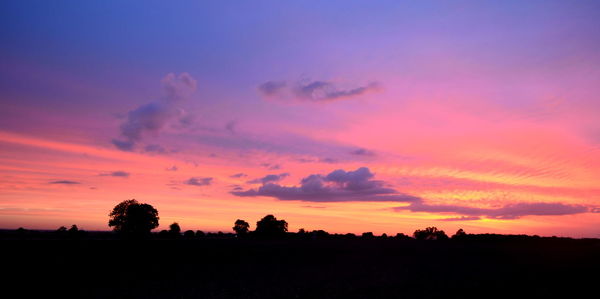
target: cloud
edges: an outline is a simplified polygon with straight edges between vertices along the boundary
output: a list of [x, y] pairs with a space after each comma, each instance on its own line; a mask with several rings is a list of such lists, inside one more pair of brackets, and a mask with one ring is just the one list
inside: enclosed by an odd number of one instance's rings
[[173, 73], [167, 74], [161, 81], [165, 94], [164, 99], [169, 102], [175, 102], [187, 99], [188, 97], [196, 91], [197, 87], [197, 81], [193, 78], [188, 73], [184, 72], [177, 76]]
[[113, 171], [115, 172], [103, 173], [99, 175], [101, 176], [105, 176], [122, 177], [129, 177], [130, 175], [130, 173], [123, 171]]
[[308, 81], [310, 82], [301, 83], [295, 88], [294, 92], [299, 99], [308, 100], [306, 101], [322, 102], [345, 99], [365, 94], [378, 88], [378, 83], [371, 83], [365, 86], [348, 89], [345, 90], [337, 88], [333, 83], [326, 81]]
[[335, 83], [328, 81], [320, 81], [302, 80], [293, 84], [289, 84], [285, 81], [268, 81], [258, 86], [258, 90], [260, 94], [267, 98], [292, 99], [301, 101], [318, 102], [326, 102], [347, 99], [362, 95], [378, 90], [380, 86], [376, 81], [363, 86], [345, 89], [339, 88]]
[[171, 166], [173, 167], [166, 168], [167, 171], [177, 171], [178, 169], [179, 168], [175, 165]]
[[239, 185], [231, 185], [230, 187], [234, 188], [231, 190], [236, 191], [240, 191], [244, 189]]
[[261, 163], [260, 166], [264, 167], [270, 170], [276, 170], [281, 169], [281, 166], [278, 164], [265, 163]]
[[[196, 82], [188, 73], [183, 73], [178, 76], [171, 73], [162, 79], [164, 96], [160, 100], [142, 105], [135, 109], [128, 112], [126, 120], [120, 126], [121, 139], [113, 139], [112, 142], [118, 149], [125, 151], [132, 151], [137, 143], [141, 142], [145, 135], [158, 135], [171, 121], [179, 118], [182, 123], [187, 119], [183, 109], [177, 107], [177, 104], [191, 95], [196, 89]], [[152, 151], [152, 147], [150, 147], [147, 151]]]
[[152, 152], [160, 154], [164, 154], [167, 153], [167, 150], [163, 147], [161, 145], [155, 144], [151, 144], [144, 147], [144, 151], [148, 152]]
[[284, 92], [284, 90], [287, 84], [285, 81], [268, 81], [258, 86], [258, 89], [260, 93], [268, 97], [275, 96]]
[[369, 150], [362, 148], [358, 149], [357, 149], [350, 152], [350, 154], [360, 156], [375, 156], [375, 153]]
[[327, 158], [319, 158], [319, 162], [333, 164], [340, 162], [336, 159], [332, 158], [325, 157]]
[[123, 151], [132, 151], [134, 148], [135, 142], [128, 140], [122, 141], [124, 140], [113, 139], [111, 142], [119, 149]]
[[302, 157], [304, 158], [298, 158], [293, 160], [300, 163], [313, 163], [318, 162], [323, 163], [334, 164], [339, 163], [339, 160], [333, 158], [329, 158], [329, 157], [314, 159], [316, 158], [306, 158]]
[[232, 121], [227, 122], [225, 126], [226, 131], [227, 131], [232, 134], [234, 134], [236, 133], [236, 129], [237, 125], [238, 124], [236, 120], [232, 120]]
[[252, 184], [264, 184], [273, 182], [277, 182], [290, 175], [288, 174], [290, 173], [283, 173], [279, 174], [270, 174], [263, 177], [248, 181], [247, 183]]
[[408, 210], [414, 212], [445, 213], [450, 213], [469, 216], [480, 216], [492, 219], [517, 219], [524, 216], [547, 216], [568, 215], [591, 212], [591, 208], [581, 205], [572, 205], [560, 203], [545, 203], [541, 202], [535, 203], [524, 203], [508, 204], [499, 208], [480, 208], [455, 205], [432, 205], [424, 203], [421, 201], [416, 201], [405, 207], [396, 207], [395, 211]]
[[438, 219], [436, 220], [443, 221], [469, 221], [480, 220], [481, 218], [477, 216], [462, 216], [460, 217], [446, 218]]
[[79, 182], [67, 180], [57, 180], [59, 181], [53, 181], [48, 183], [51, 184], [62, 184], [69, 185], [80, 184]]
[[245, 177], [248, 175], [244, 173], [237, 173], [230, 176], [232, 178], [238, 178]]
[[213, 178], [211, 177], [197, 178], [199, 177], [193, 177], [184, 182], [188, 185], [199, 186], [206, 186], [211, 184], [213, 180]]
[[411, 202], [420, 200], [419, 198], [398, 192], [396, 190], [386, 187], [383, 181], [373, 180], [374, 174], [372, 174], [368, 168], [363, 167], [353, 171], [336, 170], [326, 175], [317, 174], [313, 174], [302, 179], [299, 186], [284, 186], [277, 184], [268, 182], [256, 189], [250, 189], [243, 191], [231, 191], [233, 195], [244, 197], [263, 196], [272, 197], [282, 200], [296, 200], [314, 202], [335, 202], [358, 201], [376, 201]]

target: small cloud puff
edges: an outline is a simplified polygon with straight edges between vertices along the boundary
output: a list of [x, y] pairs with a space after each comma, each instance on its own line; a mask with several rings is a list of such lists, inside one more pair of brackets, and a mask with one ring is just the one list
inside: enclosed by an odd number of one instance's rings
[[188, 185], [199, 186], [206, 186], [211, 184], [213, 180], [213, 178], [211, 177], [197, 178], [199, 177], [193, 177], [184, 182]]
[[129, 177], [130, 175], [130, 173], [123, 171], [116, 171], [112, 172], [104, 173], [100, 174], [100, 176], [105, 176], [122, 177]]

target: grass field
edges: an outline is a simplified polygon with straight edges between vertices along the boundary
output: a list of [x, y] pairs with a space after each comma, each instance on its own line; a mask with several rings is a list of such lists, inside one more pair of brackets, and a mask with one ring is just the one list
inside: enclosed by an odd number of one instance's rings
[[16, 298], [32, 297], [127, 298], [414, 298], [515, 297], [544, 298], [550, 297], [583, 298], [598, 291], [600, 256], [600, 239], [579, 240], [543, 238], [512, 241], [424, 241], [385, 239], [304, 239], [262, 240], [223, 238], [130, 241], [114, 239], [88, 238], [79, 240], [25, 239], [0, 239], [0, 245], [5, 253], [4, 272], [9, 274], [5, 289], [17, 288]]

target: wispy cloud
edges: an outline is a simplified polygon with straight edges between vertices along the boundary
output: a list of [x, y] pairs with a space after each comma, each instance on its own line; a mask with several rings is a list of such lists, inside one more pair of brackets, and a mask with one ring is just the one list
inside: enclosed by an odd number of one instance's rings
[[62, 184], [69, 185], [80, 184], [80, 182], [73, 181], [69, 180], [59, 180], [55, 181], [49, 182], [49, 184]]
[[350, 154], [358, 156], [375, 156], [375, 153], [372, 151], [362, 148], [358, 149], [357, 149], [350, 152]]
[[193, 177], [184, 182], [188, 185], [199, 186], [206, 186], [211, 184], [213, 180], [213, 178], [211, 177], [202, 177], [204, 178], [197, 177]]
[[103, 173], [99, 175], [102, 176], [106, 176], [121, 177], [125, 177], [125, 178], [130, 176], [130, 173], [123, 171], [112, 171], [114, 172]]
[[250, 180], [246, 183], [253, 184], [264, 184], [273, 182], [277, 182], [290, 175], [288, 174], [290, 173], [282, 173], [280, 174], [270, 174], [263, 177], [251, 180]]
[[366, 85], [344, 89], [339, 87], [336, 83], [329, 81], [301, 80], [291, 84], [285, 81], [268, 81], [258, 86], [258, 90], [260, 94], [267, 98], [286, 99], [294, 99], [299, 101], [316, 102], [328, 102], [347, 99], [366, 94], [378, 90], [380, 86], [378, 82], [372, 82]]

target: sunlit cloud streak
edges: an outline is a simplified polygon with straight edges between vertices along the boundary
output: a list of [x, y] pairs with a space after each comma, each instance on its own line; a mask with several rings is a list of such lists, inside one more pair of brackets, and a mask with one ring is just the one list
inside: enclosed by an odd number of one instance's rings
[[582, 205], [572, 205], [560, 203], [550, 203], [538, 202], [530, 203], [524, 202], [512, 204], [508, 204], [498, 208], [481, 208], [455, 205], [433, 204], [427, 204], [421, 201], [411, 203], [411, 204], [405, 207], [399, 207], [393, 208], [398, 211], [408, 210], [412, 212], [445, 213], [450, 213], [471, 216], [484, 216], [491, 219], [517, 219], [524, 216], [546, 216], [569, 215], [591, 212], [592, 208]]

